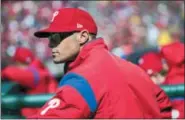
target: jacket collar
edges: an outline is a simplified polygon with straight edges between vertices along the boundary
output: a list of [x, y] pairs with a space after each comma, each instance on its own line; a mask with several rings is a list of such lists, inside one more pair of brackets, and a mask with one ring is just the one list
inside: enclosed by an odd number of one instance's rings
[[81, 50], [77, 57], [76, 58], [73, 62], [69, 62], [65, 63], [65, 65], [64, 69], [65, 73], [70, 70], [76, 67], [82, 63], [88, 56], [91, 50], [94, 49], [99, 48], [103, 48], [108, 50], [108, 48], [104, 42], [103, 38], [98, 38], [96, 39], [91, 41], [84, 45], [84, 46]]

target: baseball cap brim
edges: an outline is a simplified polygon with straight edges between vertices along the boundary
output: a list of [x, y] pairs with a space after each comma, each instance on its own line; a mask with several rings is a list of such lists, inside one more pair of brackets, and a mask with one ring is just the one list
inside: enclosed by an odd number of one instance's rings
[[62, 33], [66, 32], [70, 32], [81, 31], [79, 30], [75, 30], [74, 28], [64, 27], [62, 29], [54, 28], [56, 27], [52, 28], [54, 27], [50, 27], [36, 32], [35, 31], [34, 36], [35, 36], [39, 38], [46, 38], [50, 36], [52, 32], [53, 33], [58, 33], [58, 32]]
[[39, 38], [45, 38], [49, 37], [52, 31], [50, 28], [46, 28], [46, 29], [41, 30], [34, 33], [34, 37], [35, 36]]

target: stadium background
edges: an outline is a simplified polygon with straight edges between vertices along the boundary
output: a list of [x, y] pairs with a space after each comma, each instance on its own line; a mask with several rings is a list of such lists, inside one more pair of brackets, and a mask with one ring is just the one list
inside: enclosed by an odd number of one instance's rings
[[11, 57], [13, 56], [16, 47], [23, 46], [31, 49], [37, 57], [38, 57], [42, 60], [49, 69], [52, 74], [57, 78], [61, 78], [63, 71], [63, 63], [59, 66], [54, 64], [52, 61], [50, 48], [48, 48], [48, 40], [40, 40], [32, 35], [34, 32], [42, 28], [47, 26], [50, 21], [52, 17], [52, 13], [58, 9], [64, 7], [77, 7], [88, 11], [92, 15], [96, 22], [98, 27], [98, 36], [104, 38], [111, 52], [123, 58], [123, 59], [127, 59], [137, 64], [138, 56], [145, 51], [150, 50], [157, 50], [162, 45], [167, 44], [175, 40], [178, 40], [184, 42], [184, 1], [117, 1], [111, 0], [113, 1], [2, 1], [1, 12], [1, 69], [8, 65], [12, 63]]

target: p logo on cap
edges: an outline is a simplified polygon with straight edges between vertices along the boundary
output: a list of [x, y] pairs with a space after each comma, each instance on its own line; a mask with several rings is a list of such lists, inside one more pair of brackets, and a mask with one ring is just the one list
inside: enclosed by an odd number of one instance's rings
[[53, 16], [51, 20], [51, 22], [53, 22], [55, 18], [59, 13], [59, 11], [55, 11], [53, 14]]

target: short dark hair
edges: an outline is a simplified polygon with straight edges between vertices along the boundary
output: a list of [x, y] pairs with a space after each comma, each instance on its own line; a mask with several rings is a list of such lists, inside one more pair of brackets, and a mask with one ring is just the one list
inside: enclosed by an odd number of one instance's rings
[[96, 34], [94, 34], [90, 33], [90, 35], [92, 39], [96, 39]]

